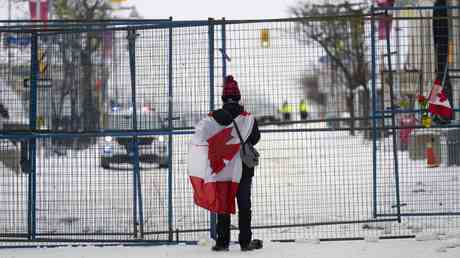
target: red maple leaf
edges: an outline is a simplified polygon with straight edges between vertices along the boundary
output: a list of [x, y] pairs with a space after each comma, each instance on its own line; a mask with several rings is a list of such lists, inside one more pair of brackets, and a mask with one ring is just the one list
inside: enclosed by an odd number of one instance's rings
[[426, 102], [426, 98], [422, 95], [418, 95], [418, 100], [419, 104], [423, 104], [422, 105]]
[[444, 91], [442, 90], [438, 95], [440, 103], [441, 102], [443, 102], [447, 100], [447, 97]]
[[233, 137], [231, 136], [232, 128], [226, 128], [211, 137], [207, 140], [209, 145], [208, 153], [208, 157], [213, 173], [218, 173], [224, 169], [225, 165], [224, 160], [231, 160], [236, 154], [240, 148], [240, 144], [225, 144]]

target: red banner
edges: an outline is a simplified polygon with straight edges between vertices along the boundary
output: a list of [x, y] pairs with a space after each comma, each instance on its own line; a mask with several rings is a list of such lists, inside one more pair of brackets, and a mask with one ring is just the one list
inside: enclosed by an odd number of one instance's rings
[[376, 0], [377, 4], [381, 7], [392, 7], [394, 4], [395, 0]]
[[[48, 0], [30, 0], [29, 3], [30, 16], [32, 20], [40, 20], [47, 21], [48, 19]], [[37, 5], [38, 5], [37, 1], [40, 1], [40, 17], [37, 17]]]
[[390, 36], [389, 34], [391, 33], [392, 27], [392, 17], [391, 15], [387, 15], [383, 14], [385, 15], [380, 16], [378, 22], [378, 36], [379, 40], [383, 40]]
[[[378, 36], [380, 40], [383, 40], [390, 36], [391, 29], [392, 23], [392, 16], [390, 15], [386, 15], [386, 14], [379, 17], [378, 26]], [[379, 7], [389, 8], [393, 7], [395, 1], [393, 0], [376, 0], [377, 3]]]

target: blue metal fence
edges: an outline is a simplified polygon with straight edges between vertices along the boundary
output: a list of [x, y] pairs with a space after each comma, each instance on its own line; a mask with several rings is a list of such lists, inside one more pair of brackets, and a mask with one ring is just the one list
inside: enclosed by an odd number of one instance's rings
[[[243, 105], [259, 119], [263, 139], [257, 147], [262, 155], [261, 165], [257, 168], [253, 188], [253, 235], [269, 240], [286, 240], [317, 237], [323, 239], [358, 239], [370, 234], [386, 238], [411, 236], [422, 230], [444, 232], [459, 226], [457, 197], [459, 192], [457, 153], [458, 136], [452, 136], [459, 127], [456, 119], [447, 125], [425, 128], [418, 123], [406, 125], [401, 122], [406, 116], [422, 112], [413, 105], [415, 96], [426, 93], [435, 73], [428, 69], [435, 48], [417, 31], [430, 29], [426, 21], [434, 18], [421, 14], [432, 9], [390, 9], [374, 9], [366, 16], [312, 17], [273, 20], [231, 21], [224, 20], [188, 21], [159, 20], [151, 21], [116, 21], [87, 23], [60, 21], [46, 25], [17, 25], [0, 27], [3, 35], [27, 35], [31, 40], [30, 46], [10, 47], [7, 54], [0, 52], [1, 68], [3, 104], [9, 106], [10, 118], [4, 121], [1, 136], [0, 202], [4, 209], [0, 213], [0, 240], [3, 245], [23, 245], [42, 242], [49, 244], [65, 242], [138, 243], [161, 243], [177, 241], [194, 241], [214, 235], [215, 216], [194, 205], [187, 174], [188, 143], [195, 123], [222, 104], [220, 100], [222, 76], [233, 74], [240, 85]], [[323, 47], [310, 41], [302, 26], [319, 26], [333, 22], [345, 24], [343, 49], [351, 48], [356, 40], [362, 41], [365, 50], [362, 61], [369, 63], [370, 73], [367, 91], [347, 88], [343, 74]], [[436, 138], [439, 168], [427, 168], [425, 160], [426, 135]], [[380, 12], [391, 13], [400, 26], [387, 29], [388, 39], [378, 39], [378, 26]], [[401, 62], [393, 62], [393, 55], [398, 56], [424, 76], [405, 79]], [[310, 110], [306, 119], [300, 116], [297, 106], [301, 99], [307, 99]], [[278, 110], [285, 101], [294, 109], [289, 120], [283, 119]], [[413, 103], [403, 109], [399, 104], [404, 93]], [[362, 35], [356, 39], [355, 24], [363, 23]], [[420, 15], [405, 17], [403, 10], [417, 10]], [[364, 104], [371, 101], [373, 112], [366, 112]], [[424, 60], [413, 59], [424, 48]], [[456, 9], [452, 8], [451, 22], [457, 21]], [[398, 45], [394, 37], [396, 29], [401, 31]], [[27, 74], [16, 72], [25, 68], [31, 72]], [[458, 89], [453, 88], [454, 98], [459, 96]], [[353, 58], [344, 62], [353, 67]], [[457, 45], [452, 43], [452, 51], [457, 51]]]

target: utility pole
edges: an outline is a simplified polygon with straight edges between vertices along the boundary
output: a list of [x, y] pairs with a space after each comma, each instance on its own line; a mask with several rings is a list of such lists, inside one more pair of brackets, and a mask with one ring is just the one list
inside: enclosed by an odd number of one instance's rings
[[54, 10], [53, 9], [52, 0], [48, 0], [47, 6], [48, 12], [48, 20], [52, 20]]
[[[398, 18], [399, 17], [396, 17], [394, 30], [395, 30], [396, 50], [396, 58], [395, 89], [395, 96], [396, 100], [399, 103], [401, 96], [400, 97], [401, 91], [401, 77], [402, 73], [401, 62], [401, 56], [403, 53], [401, 52], [400, 41], [400, 22]], [[397, 13], [393, 13], [393, 16], [398, 15], [400, 15], [400, 13], [396, 14]], [[399, 7], [398, 3], [397, 2], [394, 6]], [[390, 70], [392, 69], [390, 66]]]
[[8, 0], [8, 20], [11, 20], [11, 13], [12, 9], [11, 0]]

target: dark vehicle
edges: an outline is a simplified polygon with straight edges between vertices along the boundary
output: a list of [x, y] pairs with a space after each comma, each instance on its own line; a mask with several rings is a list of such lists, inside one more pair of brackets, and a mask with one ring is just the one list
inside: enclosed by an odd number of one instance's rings
[[[114, 137], [108, 136], [104, 138], [100, 162], [101, 167], [107, 169], [125, 164], [132, 164], [134, 153], [134, 142], [133, 137]], [[137, 137], [137, 141], [139, 153], [140, 168], [158, 167], [161, 168], [167, 168], [169, 163], [166, 136], [141, 136]], [[119, 107], [112, 109], [108, 116], [109, 129], [126, 130], [132, 129], [132, 109], [123, 110]], [[140, 130], [165, 128], [165, 123], [158, 114], [145, 107], [139, 109], [137, 117], [138, 123], [138, 127]]]
[[[11, 131], [23, 131], [29, 129], [29, 122], [28, 113], [26, 109], [23, 108], [28, 106], [27, 105], [21, 96], [14, 91], [6, 82], [0, 82], [0, 102], [2, 106], [2, 111], [0, 115], [0, 130]], [[8, 139], [0, 139], [0, 167], [3, 166], [17, 173], [21, 171], [28, 174], [29, 170], [28, 142], [26, 139], [14, 138]]]

